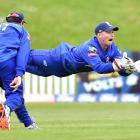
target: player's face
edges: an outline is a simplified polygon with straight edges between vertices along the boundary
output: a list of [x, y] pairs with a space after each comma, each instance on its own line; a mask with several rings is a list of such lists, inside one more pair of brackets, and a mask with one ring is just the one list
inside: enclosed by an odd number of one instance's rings
[[114, 32], [112, 31], [108, 32], [102, 32], [97, 35], [97, 37], [100, 43], [103, 48], [106, 47], [110, 46], [112, 44], [114, 37]]

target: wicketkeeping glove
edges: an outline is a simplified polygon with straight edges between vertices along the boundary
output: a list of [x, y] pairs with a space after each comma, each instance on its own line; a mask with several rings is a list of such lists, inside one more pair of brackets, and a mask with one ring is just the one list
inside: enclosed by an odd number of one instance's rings
[[135, 64], [136, 70], [139, 74], [140, 72], [140, 60], [138, 60], [133, 64]]
[[136, 72], [136, 68], [134, 63], [132, 59], [128, 57], [127, 58], [127, 53], [125, 52], [124, 51], [122, 59], [115, 59], [115, 60], [112, 65], [113, 65], [114, 71], [121, 71], [119, 70], [124, 69], [127, 71], [125, 72], [129, 74], [134, 72], [135, 70]]

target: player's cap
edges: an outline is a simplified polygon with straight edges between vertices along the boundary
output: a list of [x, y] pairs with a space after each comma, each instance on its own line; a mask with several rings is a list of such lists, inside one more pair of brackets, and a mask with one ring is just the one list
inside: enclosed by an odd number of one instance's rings
[[119, 27], [111, 25], [109, 22], [103, 22], [99, 24], [98, 24], [95, 29], [95, 34], [98, 35], [96, 34], [100, 33], [104, 31], [106, 32], [113, 31], [118, 31], [119, 29]]
[[17, 18], [19, 21], [20, 22], [24, 21], [22, 22], [26, 23], [26, 21], [25, 21], [23, 13], [19, 12], [12, 12], [7, 15], [9, 16], [6, 16], [6, 21], [8, 21], [8, 18], [13, 17]]

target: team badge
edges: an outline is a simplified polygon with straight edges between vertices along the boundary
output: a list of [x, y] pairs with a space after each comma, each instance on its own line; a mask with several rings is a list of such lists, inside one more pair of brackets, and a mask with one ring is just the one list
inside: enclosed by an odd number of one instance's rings
[[96, 53], [97, 49], [95, 47], [91, 46], [89, 46], [89, 50], [90, 52], [88, 54], [89, 57], [95, 56], [99, 55]]
[[95, 47], [91, 46], [89, 46], [89, 50], [93, 52], [96, 52], [97, 50]]
[[109, 63], [110, 62], [110, 58], [108, 56], [106, 59], [106, 63]]

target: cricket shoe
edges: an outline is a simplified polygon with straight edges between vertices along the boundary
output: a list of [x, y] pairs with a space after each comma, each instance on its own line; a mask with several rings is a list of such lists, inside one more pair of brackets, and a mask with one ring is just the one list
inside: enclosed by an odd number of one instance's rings
[[32, 124], [27, 127], [27, 129], [38, 129], [38, 127], [36, 123], [34, 121]]
[[1, 102], [0, 105], [0, 130], [10, 130], [10, 108], [8, 106], [4, 106]]

